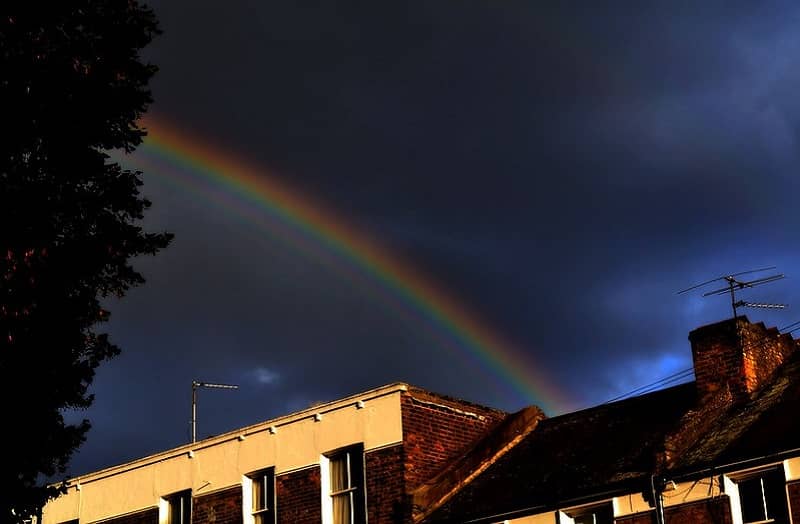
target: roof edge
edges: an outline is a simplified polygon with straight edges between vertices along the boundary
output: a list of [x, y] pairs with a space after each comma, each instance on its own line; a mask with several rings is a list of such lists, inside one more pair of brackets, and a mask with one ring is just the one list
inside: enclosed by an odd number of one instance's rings
[[[69, 478], [66, 482], [67, 487], [94, 481], [117, 474], [173, 458], [182, 454], [218, 445], [231, 440], [256, 433], [267, 431], [272, 427], [280, 427], [307, 418], [344, 408], [360, 400], [365, 401], [396, 393], [408, 391], [411, 386], [404, 382], [394, 382], [345, 397], [311, 406], [301, 410], [246, 426], [235, 429], [218, 435], [194, 442], [188, 443], [166, 450], [125, 462]], [[62, 485], [60, 481], [53, 485]]]
[[509, 415], [493, 430], [476, 444], [474, 448], [440, 473], [419, 487], [411, 493], [414, 523], [422, 521], [449, 500], [531, 433], [546, 416], [538, 406], [529, 406], [517, 412]]

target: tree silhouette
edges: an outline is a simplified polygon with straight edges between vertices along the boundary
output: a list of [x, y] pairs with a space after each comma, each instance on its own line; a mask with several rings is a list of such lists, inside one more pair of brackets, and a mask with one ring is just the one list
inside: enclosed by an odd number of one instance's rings
[[122, 295], [145, 280], [130, 264], [135, 256], [155, 253], [169, 244], [170, 234], [145, 232], [138, 224], [150, 203], [140, 195], [141, 175], [111, 161], [107, 151], [134, 151], [146, 132], [136, 123], [152, 101], [148, 83], [156, 68], [140, 59], [139, 52], [159, 31], [154, 13], [134, 0], [77, 0], [51, 3], [13, 0], [5, 4], [0, 15], [0, 120], [3, 129], [0, 144], [0, 390], [6, 446], [0, 476], [0, 521], [18, 521], [37, 510], [60, 490], [47, 482], [63, 480], [71, 455], [84, 440], [90, 423], [66, 424], [64, 410], [88, 408], [94, 399], [88, 390], [97, 367], [120, 351], [96, 326], [110, 315], [102, 306], [102, 298]]

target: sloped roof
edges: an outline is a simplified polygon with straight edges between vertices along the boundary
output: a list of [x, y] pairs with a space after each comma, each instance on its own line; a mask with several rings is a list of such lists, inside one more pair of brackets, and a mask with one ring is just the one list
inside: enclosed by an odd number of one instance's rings
[[[787, 453], [800, 453], [800, 352], [794, 351], [761, 389], [743, 400], [731, 397], [722, 389], [717, 399], [699, 405], [696, 384], [691, 382], [638, 397], [542, 420], [517, 444], [437, 507], [422, 508], [427, 517], [420, 521], [427, 524], [444, 523], [495, 522], [508, 518], [552, 510], [625, 493], [641, 492], [647, 489], [650, 475], [657, 473], [672, 478], [682, 478], [751, 467], [778, 461]], [[683, 442], [676, 448], [672, 447], [675, 442]]]
[[667, 434], [676, 428], [682, 417], [695, 403], [695, 386], [692, 382], [633, 398], [543, 420], [519, 443], [466, 485], [439, 508], [428, 508], [429, 516], [422, 521], [428, 523], [453, 522], [463, 523], [486, 518], [495, 521], [512, 516], [505, 514], [528, 508], [551, 508], [565, 505], [584, 496], [610, 491], [645, 487], [644, 483], [654, 471], [656, 456], [660, 452]]
[[678, 457], [672, 469], [676, 472], [688, 472], [706, 467], [723, 468], [727, 465], [762, 458], [766, 459], [770, 455], [800, 448], [800, 352], [795, 352], [778, 370], [770, 382], [745, 403], [732, 406], [724, 415], [719, 417], [711, 427], [693, 446]]
[[509, 415], [492, 431], [481, 440], [468, 452], [457, 459], [443, 471], [417, 488], [412, 494], [414, 521], [420, 521], [429, 513], [443, 504], [470, 482], [497, 461], [520, 442], [546, 418], [543, 412], [537, 406], [530, 406]]

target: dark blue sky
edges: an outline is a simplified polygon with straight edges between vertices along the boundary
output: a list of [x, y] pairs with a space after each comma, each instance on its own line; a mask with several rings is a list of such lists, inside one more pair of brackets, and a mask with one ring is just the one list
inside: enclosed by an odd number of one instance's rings
[[[510, 341], [570, 400], [551, 414], [601, 402], [692, 365], [687, 336], [690, 329], [731, 316], [725, 297], [703, 298], [700, 292], [678, 295], [679, 289], [727, 273], [774, 265], [787, 279], [751, 291], [742, 298], [790, 304], [784, 311], [747, 310], [749, 318], [780, 327], [800, 320], [797, 247], [798, 133], [800, 121], [800, 7], [791, 2], [503, 2], [489, 1], [271, 2], [153, 1], [164, 30], [145, 55], [161, 69], [154, 81], [152, 112], [279, 176], [378, 240], [383, 249], [407, 260]], [[71, 470], [78, 474], [188, 442], [192, 379], [239, 384], [239, 391], [200, 391], [198, 431], [200, 438], [396, 380], [510, 410], [523, 406], [487, 369], [450, 353], [420, 326], [387, 308], [374, 284], [354, 285], [323, 262], [251, 226], [231, 213], [145, 172], [143, 192], [154, 201], [146, 226], [176, 233], [174, 244], [159, 256], [139, 263], [149, 283], [113, 304], [109, 331], [124, 353], [99, 371], [94, 387], [96, 403], [86, 414], [94, 425]]]

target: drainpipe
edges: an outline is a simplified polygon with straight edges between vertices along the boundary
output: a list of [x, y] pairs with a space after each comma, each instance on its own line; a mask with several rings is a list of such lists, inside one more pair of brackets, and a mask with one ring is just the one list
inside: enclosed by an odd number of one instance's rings
[[662, 495], [663, 489], [663, 481], [658, 478], [658, 484], [656, 484], [656, 475], [650, 475], [650, 482], [651, 494], [654, 502], [655, 508], [656, 524], [665, 524], [665, 520]]

